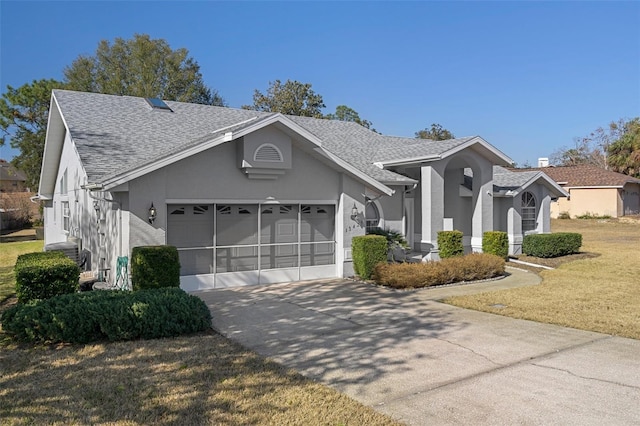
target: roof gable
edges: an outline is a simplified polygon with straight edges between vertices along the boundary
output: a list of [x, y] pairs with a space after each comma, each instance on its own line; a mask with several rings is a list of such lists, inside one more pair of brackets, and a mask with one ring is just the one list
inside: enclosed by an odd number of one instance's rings
[[493, 176], [494, 192], [501, 195], [510, 196], [515, 196], [525, 191], [533, 184], [538, 183], [547, 187], [553, 195], [561, 197], [568, 197], [569, 195], [565, 190], [552, 179], [542, 171], [526, 169], [510, 169], [499, 166], [494, 166], [493, 171]]

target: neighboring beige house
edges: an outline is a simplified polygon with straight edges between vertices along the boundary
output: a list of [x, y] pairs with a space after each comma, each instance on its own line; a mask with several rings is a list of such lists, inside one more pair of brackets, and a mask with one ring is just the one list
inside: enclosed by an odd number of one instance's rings
[[462, 230], [466, 251], [481, 251], [483, 232], [497, 230], [508, 232], [511, 253], [519, 253], [524, 234], [550, 232], [549, 207], [553, 200], [568, 194], [542, 171], [509, 171], [512, 160], [479, 136], [434, 141], [381, 135], [356, 123], [125, 96], [53, 90], [38, 196], [44, 201], [45, 244], [73, 241], [91, 253], [92, 270], [115, 269], [118, 257], [130, 256], [133, 246], [168, 244], [178, 247], [181, 265], [181, 287], [188, 291], [252, 284], [261, 284], [352, 275], [351, 239], [377, 226], [403, 232], [418, 257], [438, 259], [437, 232], [450, 229]]
[[573, 217], [588, 214], [603, 216], [619, 217], [627, 215], [640, 215], [640, 180], [626, 175], [603, 169], [599, 167], [590, 165], [578, 165], [576, 166], [546, 167], [532, 169], [543, 171], [570, 194], [568, 198], [560, 198], [555, 202], [551, 204], [551, 217], [556, 218], [562, 213], [566, 213]]

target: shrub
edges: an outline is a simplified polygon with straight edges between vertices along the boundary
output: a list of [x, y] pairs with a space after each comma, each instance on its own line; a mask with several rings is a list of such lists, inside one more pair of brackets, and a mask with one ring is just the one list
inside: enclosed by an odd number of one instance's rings
[[431, 286], [451, 284], [456, 282], [473, 281], [492, 278], [504, 275], [505, 267], [505, 259], [492, 254], [480, 253], [474, 253], [464, 256], [458, 256], [435, 262], [391, 264], [381, 263], [375, 266], [373, 278], [379, 284], [395, 288], [419, 288]]
[[96, 291], [62, 295], [21, 305], [16, 305], [6, 310], [1, 317], [3, 330], [17, 340], [33, 342], [59, 342], [82, 343], [103, 340], [128, 340], [141, 338], [146, 339], [175, 336], [204, 330], [210, 326], [211, 316], [206, 304], [200, 299], [177, 288], [161, 288], [134, 292], [126, 291]]
[[180, 283], [180, 263], [177, 248], [173, 246], [142, 246], [132, 248], [131, 263], [131, 279], [133, 290], [169, 287], [179, 287]]
[[594, 220], [599, 219], [611, 219], [611, 215], [600, 215], [596, 213], [587, 212], [583, 214], [575, 216], [577, 220], [578, 219], [590, 219]]
[[368, 235], [380, 235], [385, 237], [387, 241], [387, 261], [405, 261], [406, 256], [406, 252], [409, 248], [408, 243], [401, 232], [389, 229], [389, 228], [384, 229], [376, 228], [375, 229], [368, 231]]
[[571, 219], [569, 212], [565, 211], [561, 212], [560, 212], [558, 216], [558, 219]]
[[375, 265], [381, 262], [386, 262], [387, 256], [387, 241], [385, 237], [378, 235], [353, 236], [352, 243], [352, 254], [354, 270], [357, 275], [363, 279], [369, 279]]
[[15, 267], [16, 293], [19, 303], [26, 303], [33, 300], [50, 298], [54, 296], [78, 291], [80, 270], [76, 263], [59, 251], [29, 253], [21, 255], [17, 258]]
[[524, 254], [536, 257], [547, 258], [555, 257], [578, 253], [582, 243], [582, 235], [577, 233], [553, 233], [551, 234], [534, 234], [526, 235], [523, 240], [522, 249]]
[[437, 240], [440, 258], [444, 259], [456, 256], [461, 256], [464, 254], [463, 239], [463, 232], [455, 230], [453, 231], [440, 231], [437, 235]]
[[509, 243], [508, 236], [506, 232], [498, 231], [488, 231], [483, 234], [482, 249], [484, 253], [493, 254], [500, 257], [505, 259], [508, 257], [509, 247]]

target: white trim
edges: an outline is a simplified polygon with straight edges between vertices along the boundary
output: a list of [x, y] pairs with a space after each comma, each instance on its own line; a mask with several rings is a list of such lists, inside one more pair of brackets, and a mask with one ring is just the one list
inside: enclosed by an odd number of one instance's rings
[[479, 144], [489, 151], [496, 157], [504, 162], [504, 165], [510, 166], [513, 164], [513, 160], [497, 149], [490, 144], [480, 136], [475, 136], [470, 139], [451, 149], [438, 154], [410, 157], [400, 159], [384, 161], [379, 161], [374, 163], [377, 167], [382, 168], [390, 166], [407, 165], [442, 160], [476, 144]]
[[262, 200], [254, 199], [165, 199], [165, 204], [241, 204], [257, 204], [264, 205], [295, 204], [322, 204], [337, 205], [339, 201], [333, 200], [317, 200], [315, 199], [311, 200], [307, 199], [303, 200], [298, 199], [294, 200], [270, 200], [260, 199]]
[[[623, 189], [624, 185], [621, 186], [617, 186], [612, 185], [608, 186], [566, 186], [562, 188], [569, 189]], [[624, 184], [630, 183], [634, 183], [638, 184], [638, 182], [637, 182], [629, 181], [631, 182], [627, 182]]]
[[212, 139], [206, 140], [196, 145], [164, 158], [144, 165], [125, 173], [105, 179], [103, 183], [106, 191], [107, 190], [136, 178], [154, 171], [178, 161], [197, 154], [226, 142], [237, 139], [274, 123], [279, 123], [303, 138], [314, 146], [314, 151], [329, 159], [340, 168], [367, 184], [391, 196], [395, 191], [362, 172], [343, 160], [322, 148], [322, 141], [317, 137], [282, 114], [278, 113], [266, 117], [235, 132], [228, 132], [221, 136], [217, 136]]

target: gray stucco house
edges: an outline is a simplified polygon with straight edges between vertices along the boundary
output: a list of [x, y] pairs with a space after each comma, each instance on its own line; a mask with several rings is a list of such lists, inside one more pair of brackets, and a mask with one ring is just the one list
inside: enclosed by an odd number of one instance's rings
[[45, 203], [45, 244], [73, 240], [91, 254], [91, 269], [114, 269], [118, 256], [129, 256], [134, 246], [168, 244], [178, 246], [181, 262], [181, 287], [189, 291], [231, 286], [347, 276], [352, 274], [351, 239], [373, 226], [403, 231], [413, 250], [425, 259], [438, 259], [437, 231], [455, 229], [463, 232], [466, 251], [480, 251], [483, 232], [496, 229], [508, 232], [511, 253], [519, 253], [524, 233], [550, 231], [549, 207], [552, 200], [568, 194], [541, 171], [509, 171], [512, 160], [479, 136], [439, 141], [383, 136], [354, 123], [141, 98], [55, 90], [52, 97], [39, 192]]

